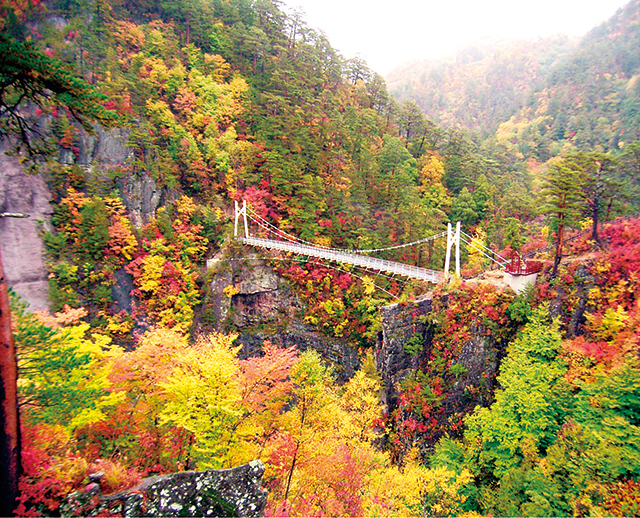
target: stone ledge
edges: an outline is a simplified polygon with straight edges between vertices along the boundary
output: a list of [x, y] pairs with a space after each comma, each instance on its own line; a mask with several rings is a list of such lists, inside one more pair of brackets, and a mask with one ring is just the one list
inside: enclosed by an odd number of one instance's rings
[[151, 517], [206, 516], [232, 516], [263, 517], [267, 499], [267, 492], [260, 486], [265, 467], [261, 461], [254, 461], [232, 469], [203, 471], [191, 471], [146, 478], [137, 486], [129, 490], [111, 495], [101, 495], [98, 484], [94, 483], [90, 484], [83, 490], [70, 495], [62, 508], [62, 516], [94, 516], [115, 515], [129, 517], [147, 516]]

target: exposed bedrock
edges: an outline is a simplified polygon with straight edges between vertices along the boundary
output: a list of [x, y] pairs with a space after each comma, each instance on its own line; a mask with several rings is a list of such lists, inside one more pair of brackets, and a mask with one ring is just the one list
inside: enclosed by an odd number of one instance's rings
[[327, 337], [318, 332], [315, 327], [303, 322], [301, 315], [302, 304], [285, 279], [280, 276], [262, 260], [253, 255], [243, 258], [214, 260], [210, 262], [215, 272], [210, 283], [210, 295], [208, 308], [212, 313], [215, 327], [223, 331], [235, 330], [240, 333], [238, 343], [244, 345], [240, 355], [247, 357], [260, 354], [262, 342], [267, 339], [282, 347], [296, 346], [301, 352], [312, 347], [325, 359], [333, 364], [340, 380], [348, 380], [358, 368], [358, 358], [356, 350], [339, 340]]
[[[110, 495], [100, 495], [99, 482], [91, 483], [83, 490], [70, 495], [62, 508], [62, 516], [87, 516], [166, 517], [189, 516], [213, 517], [230, 516], [263, 517], [267, 501], [267, 492], [262, 487], [262, 478], [265, 467], [261, 461], [253, 461], [247, 464], [226, 470], [193, 471], [183, 472], [144, 479], [139, 485], [129, 490]], [[98, 480], [101, 474], [95, 474]]]

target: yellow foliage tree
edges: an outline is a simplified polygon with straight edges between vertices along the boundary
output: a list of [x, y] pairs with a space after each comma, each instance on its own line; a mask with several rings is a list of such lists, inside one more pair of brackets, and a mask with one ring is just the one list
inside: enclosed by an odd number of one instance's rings
[[441, 160], [436, 154], [426, 154], [421, 161], [423, 162], [420, 172], [421, 185], [423, 190], [425, 190], [436, 185], [442, 185], [442, 180], [445, 174], [445, 170]]
[[387, 459], [370, 472], [368, 478], [367, 499], [364, 513], [368, 516], [459, 516], [463, 514], [466, 497], [461, 490], [473, 481], [473, 475], [466, 469], [459, 473], [445, 468], [428, 469], [419, 462], [417, 453], [414, 449], [407, 457], [402, 466], [391, 465]]
[[340, 399], [340, 405], [342, 409], [340, 426], [341, 436], [344, 440], [350, 443], [369, 443], [379, 435], [374, 429], [382, 414], [382, 408], [379, 395], [381, 387], [378, 381], [368, 376], [363, 370], [359, 370], [349, 382], [345, 385], [343, 393]]
[[452, 202], [451, 197], [442, 182], [445, 172], [444, 166], [438, 155], [434, 154], [427, 154], [421, 160], [420, 178], [421, 182], [419, 189], [424, 199], [429, 207], [446, 211], [450, 209]]
[[75, 319], [83, 314], [78, 310], [70, 310], [52, 317], [44, 318], [29, 313], [16, 304], [13, 315], [15, 326], [14, 333], [20, 374], [18, 389], [23, 418], [29, 423], [44, 423], [61, 426], [70, 431], [87, 424], [103, 420], [106, 409], [114, 406], [122, 399], [121, 395], [110, 391], [111, 387], [109, 378], [113, 363], [122, 351], [111, 343], [108, 337], [91, 333], [89, 323], [76, 324]]
[[168, 399], [159, 415], [161, 422], [186, 429], [193, 437], [190, 454], [190, 462], [200, 469], [215, 469], [227, 466], [229, 455], [238, 441], [236, 430], [244, 412], [240, 402], [239, 372], [238, 347], [233, 346], [234, 337], [213, 333], [184, 352], [179, 364], [168, 378], [159, 384]]

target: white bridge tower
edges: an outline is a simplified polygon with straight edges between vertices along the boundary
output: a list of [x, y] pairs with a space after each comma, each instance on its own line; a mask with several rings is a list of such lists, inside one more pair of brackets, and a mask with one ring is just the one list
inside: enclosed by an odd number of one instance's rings
[[445, 261], [444, 272], [445, 281], [449, 279], [449, 274], [451, 254], [451, 249], [455, 244], [455, 273], [456, 277], [460, 277], [460, 247], [461, 223], [459, 220], [456, 225], [456, 230], [454, 234], [451, 223], [448, 223], [447, 234], [447, 244]]
[[250, 237], [248, 229], [247, 214], [247, 209], [246, 200], [243, 200], [242, 204], [242, 208], [239, 208], [238, 202], [234, 199], [235, 211], [234, 233], [234, 237], [238, 237], [238, 225], [239, 217], [243, 215], [244, 229], [244, 237], [246, 238]]

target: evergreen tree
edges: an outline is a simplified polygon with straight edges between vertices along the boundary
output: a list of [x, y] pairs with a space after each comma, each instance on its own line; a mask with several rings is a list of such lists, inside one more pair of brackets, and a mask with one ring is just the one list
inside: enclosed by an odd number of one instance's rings
[[617, 168], [617, 162], [611, 155], [596, 152], [579, 153], [572, 157], [582, 172], [581, 191], [581, 197], [587, 203], [586, 211], [592, 219], [591, 239], [595, 242], [599, 243], [598, 232], [598, 223], [603, 216], [601, 211], [605, 210], [608, 214], [615, 199], [620, 195], [620, 184], [614, 180], [613, 176]]
[[580, 170], [576, 168], [573, 161], [561, 158], [551, 161], [543, 178], [539, 196], [541, 203], [539, 212], [549, 216], [553, 227], [556, 232], [556, 251], [552, 275], [556, 275], [562, 256], [565, 227], [574, 224], [577, 220], [581, 212], [581, 190], [582, 178]]
[[37, 123], [28, 116], [27, 105], [30, 101], [43, 110], [51, 106], [65, 106], [74, 118], [88, 132], [93, 133], [92, 122], [97, 122], [108, 126], [117, 123], [116, 115], [103, 107], [102, 103], [107, 98], [74, 73], [72, 69], [56, 58], [50, 57], [30, 43], [21, 42], [5, 34], [0, 34], [0, 53], [3, 57], [0, 63], [0, 140], [13, 139], [18, 150], [24, 147], [30, 155], [38, 155], [46, 150], [36, 141], [39, 134]]
[[475, 225], [478, 220], [478, 215], [476, 203], [468, 189], [464, 187], [459, 194], [453, 201], [451, 218], [453, 222], [461, 221], [463, 226], [467, 227]]
[[519, 220], [515, 218], [511, 217], [506, 219], [505, 242], [505, 246], [509, 246], [517, 252], [519, 252], [523, 243], [522, 226]]

